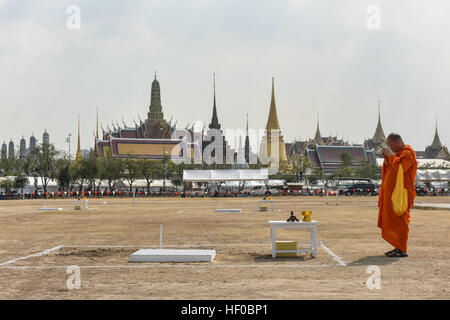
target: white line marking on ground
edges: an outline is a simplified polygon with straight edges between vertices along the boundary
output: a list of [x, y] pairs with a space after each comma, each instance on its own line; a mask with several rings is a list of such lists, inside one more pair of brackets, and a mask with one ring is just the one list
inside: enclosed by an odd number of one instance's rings
[[341, 258], [335, 254], [329, 249], [321, 242], [320, 241], [320, 246], [329, 254], [334, 258], [334, 260], [338, 262], [338, 264], [343, 266], [347, 266], [348, 265], [344, 262], [343, 262]]
[[[136, 269], [159, 268], [309, 268], [332, 267], [339, 267], [342, 265], [330, 265], [326, 264], [322, 265], [284, 265], [280, 264], [276, 265], [177, 265], [170, 264], [166, 265], [117, 265], [113, 266], [105, 265], [93, 265], [79, 266], [77, 267], [88, 269], [99, 269], [103, 268], [122, 269]], [[0, 269], [50, 269], [67, 268], [67, 266], [3, 266], [5, 267], [0, 267]]]
[[[168, 244], [164, 244], [164, 247], [168, 248], [173, 247], [192, 247], [213, 246], [217, 247], [228, 246], [254, 246], [254, 245], [271, 247], [271, 243], [243, 243], [223, 244], [206, 243], [202, 244], [196, 244], [182, 245]], [[159, 245], [137, 244], [139, 245], [114, 245], [110, 246], [104, 245], [79, 245], [81, 246], [73, 245], [65, 245], [64, 248], [144, 248], [142, 247], [149, 248], [159, 248]], [[309, 243], [302, 243], [298, 242], [299, 245], [309, 245]], [[317, 246], [321, 246], [322, 242], [317, 242]]]
[[[272, 245], [269, 243], [253, 243], [225, 244], [216, 244], [206, 243], [204, 244], [200, 244], [180, 245], [164, 244], [165, 249], [166, 248], [175, 247], [195, 247], [216, 246], [218, 247], [223, 246], [248, 246], [259, 245], [266, 246], [270, 247]], [[159, 248], [159, 245], [158, 245], [139, 244], [141, 245], [124, 245], [113, 246], [91, 245], [82, 245], [78, 246], [74, 245], [66, 245], [63, 247], [68, 248], [145, 248]]]
[[38, 257], [49, 253], [53, 251], [59, 250], [63, 247], [65, 246], [61, 245], [56, 247], [42, 251], [34, 254], [23, 257], [18, 258], [8, 261], [1, 263], [0, 266], [4, 266], [9, 264], [14, 263], [18, 261], [23, 260], [34, 257]]

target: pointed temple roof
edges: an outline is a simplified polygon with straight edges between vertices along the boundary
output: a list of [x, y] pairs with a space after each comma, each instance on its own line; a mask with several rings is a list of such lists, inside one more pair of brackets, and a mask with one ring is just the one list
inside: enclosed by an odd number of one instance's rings
[[150, 111], [151, 112], [162, 112], [161, 99], [160, 90], [160, 86], [159, 82], [156, 78], [155, 74], [155, 78], [152, 83], [151, 92]]
[[275, 100], [274, 85], [274, 77], [272, 77], [272, 92], [270, 108], [268, 122], [267, 120], [266, 130], [272, 129], [276, 129], [280, 130], [280, 126], [278, 120], [276, 106]]
[[246, 128], [245, 145], [245, 160], [247, 164], [249, 161], [250, 148], [249, 139], [248, 121], [248, 114], [247, 112], [246, 119]]
[[431, 145], [431, 148], [435, 149], [439, 149], [442, 148], [442, 144], [439, 137], [437, 125], [437, 118], [436, 120], [435, 129], [435, 133], [433, 141]]
[[[145, 128], [144, 137], [149, 138], [166, 137], [171, 135], [170, 128], [167, 123], [165, 119], [162, 111], [161, 98], [160, 86], [159, 82], [156, 77], [156, 72], [153, 80], [151, 88], [151, 98], [149, 110], [145, 124]], [[164, 130], [164, 132], [160, 132], [159, 130]]]
[[379, 104], [378, 115], [378, 121], [376, 130], [372, 139], [373, 142], [378, 145], [381, 145], [386, 138], [385, 137], [384, 131], [383, 131], [381, 123], [380, 108], [380, 100], [378, 100]]
[[437, 118], [436, 121], [435, 133], [433, 141], [431, 145], [426, 147], [425, 151], [429, 158], [438, 158], [445, 159], [450, 158], [450, 153], [447, 148], [447, 147], [442, 144], [439, 137], [437, 125]]
[[82, 160], [82, 156], [80, 142], [80, 117], [78, 114], [78, 140], [76, 156], [76, 161], [78, 162]]
[[217, 113], [216, 103], [215, 84], [215, 72], [213, 75], [213, 90], [214, 94], [213, 103], [213, 111], [211, 123], [209, 124], [209, 128], [211, 129], [215, 129], [219, 130], [221, 129], [221, 125], [219, 123]]
[[314, 143], [318, 145], [322, 145], [323, 143], [323, 142], [320, 131], [319, 126], [319, 113], [317, 116], [317, 125], [314, 141]]
[[271, 102], [270, 106], [269, 115], [266, 127], [266, 133], [262, 142], [260, 150], [261, 157], [272, 157], [271, 153], [272, 145], [271, 147], [272, 133], [274, 132], [278, 132], [278, 139], [277, 143], [278, 155], [272, 155], [278, 159], [280, 164], [281, 171], [283, 171], [285, 166], [287, 163], [286, 148], [283, 136], [282, 136], [277, 114], [275, 99], [274, 86], [274, 77], [272, 77], [272, 87]]

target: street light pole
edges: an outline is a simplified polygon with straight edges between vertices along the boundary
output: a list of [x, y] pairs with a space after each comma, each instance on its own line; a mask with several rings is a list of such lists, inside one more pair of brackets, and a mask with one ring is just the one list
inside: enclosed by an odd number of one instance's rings
[[297, 182], [301, 182], [302, 178], [303, 178], [302, 175], [302, 155], [300, 154], [298, 165], [299, 181]]
[[70, 132], [67, 139], [66, 137], [66, 141], [68, 144], [69, 159], [69, 161], [71, 157], [70, 152], [70, 142], [71, 138], [70, 140], [72, 134]]
[[163, 153], [164, 151], [163, 158], [163, 163], [164, 167], [163, 171], [164, 175], [163, 180], [163, 191], [165, 194], [166, 190], [166, 176], [167, 172], [166, 159], [166, 147], [162, 147], [164, 148]]

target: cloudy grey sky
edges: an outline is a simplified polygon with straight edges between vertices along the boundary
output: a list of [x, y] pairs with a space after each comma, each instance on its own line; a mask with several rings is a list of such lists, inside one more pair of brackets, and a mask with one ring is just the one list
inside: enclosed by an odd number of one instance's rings
[[[124, 1], [0, 0], [0, 140], [8, 142], [11, 137], [17, 144], [23, 134], [27, 140], [33, 131], [41, 143], [45, 127], [52, 141], [60, 149], [67, 150], [65, 139], [69, 133], [77, 134], [77, 114], [81, 114], [82, 148], [92, 147], [96, 108], [100, 109], [100, 123], [125, 120], [129, 125], [138, 114], [144, 119], [149, 107], [151, 83], [155, 69], [161, 85], [163, 110], [167, 119], [173, 117], [181, 127], [194, 120], [210, 121], [212, 106], [212, 73], [216, 72], [216, 89], [219, 120], [224, 128], [244, 127], [247, 112], [251, 128], [265, 128], [270, 103], [271, 79], [274, 75], [278, 116], [285, 141], [313, 137], [318, 113], [322, 135], [335, 135], [359, 144], [375, 132], [380, 97], [382, 123], [386, 134], [393, 131], [399, 132], [415, 149], [422, 150], [432, 142], [437, 117], [441, 141], [450, 147], [450, 18], [450, 1], [442, 0], [425, 1], [305, 0], [189, 0]], [[67, 29], [67, 7], [77, 5], [81, 11], [80, 29]], [[368, 29], [367, 22], [375, 16], [366, 10], [373, 4], [380, 8], [380, 29]], [[76, 139], [72, 139], [72, 152], [76, 147]]]

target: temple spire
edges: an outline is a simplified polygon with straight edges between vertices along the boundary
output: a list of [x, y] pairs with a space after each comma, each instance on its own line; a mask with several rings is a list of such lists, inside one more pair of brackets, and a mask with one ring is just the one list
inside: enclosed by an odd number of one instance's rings
[[[265, 135], [261, 144], [260, 152], [260, 156], [264, 158], [269, 157], [277, 158], [280, 165], [279, 169], [283, 171], [287, 162], [286, 149], [283, 136], [281, 135], [281, 131], [280, 126], [278, 120], [276, 107], [274, 85], [274, 77], [272, 77], [272, 87], [271, 100], [268, 120], [266, 126]], [[273, 135], [278, 135], [275, 150], [279, 149], [277, 153], [272, 155], [272, 139]]]
[[248, 136], [248, 112], [246, 115], [246, 136]]
[[96, 138], [97, 140], [99, 136], [98, 125], [98, 106], [97, 106], [96, 121]]
[[315, 136], [314, 141], [315, 144], [322, 145], [323, 143], [323, 142], [320, 131], [319, 126], [319, 112], [317, 115], [317, 124]]
[[272, 77], [272, 86], [271, 101], [269, 115], [268, 121], [266, 126], [266, 130], [272, 129], [276, 129], [280, 130], [280, 126], [278, 120], [276, 106], [275, 98], [274, 85], [274, 77]]
[[381, 123], [381, 102], [379, 98], [378, 101], [378, 121], [376, 130], [372, 139], [373, 141], [376, 145], [380, 145], [384, 142], [385, 138], [385, 136]]
[[217, 113], [216, 102], [215, 83], [215, 73], [213, 73], [213, 111], [211, 123], [209, 124], [209, 128], [211, 129], [215, 129], [219, 130], [221, 129], [221, 125], [219, 123]]
[[97, 110], [96, 115], [96, 130], [94, 136], [95, 137], [94, 142], [94, 150], [97, 155], [97, 142], [99, 138], [98, 121], [98, 107], [97, 105], [96, 112]]
[[431, 147], [434, 148], [441, 148], [442, 146], [442, 144], [441, 144], [438, 132], [437, 121], [437, 115], [435, 118], [435, 133], [433, 141]]
[[[145, 121], [145, 128], [144, 135], [146, 138], [150, 138], [154, 137], [156, 130], [159, 130], [159, 128], [163, 128], [166, 135], [171, 133], [167, 133], [167, 124], [165, 120], [164, 121], [164, 116], [162, 111], [161, 96], [160, 84], [156, 77], [156, 70], [155, 72], [155, 76], [151, 86], [151, 94], [149, 110], [147, 117]], [[158, 137], [161, 137], [161, 132], [158, 132]]]
[[249, 157], [250, 151], [249, 138], [248, 121], [248, 112], [246, 115], [246, 128], [245, 145], [245, 160], [248, 165], [249, 162]]
[[80, 117], [78, 114], [78, 142], [77, 146], [76, 161], [78, 162], [82, 160], [81, 146], [80, 143]]

